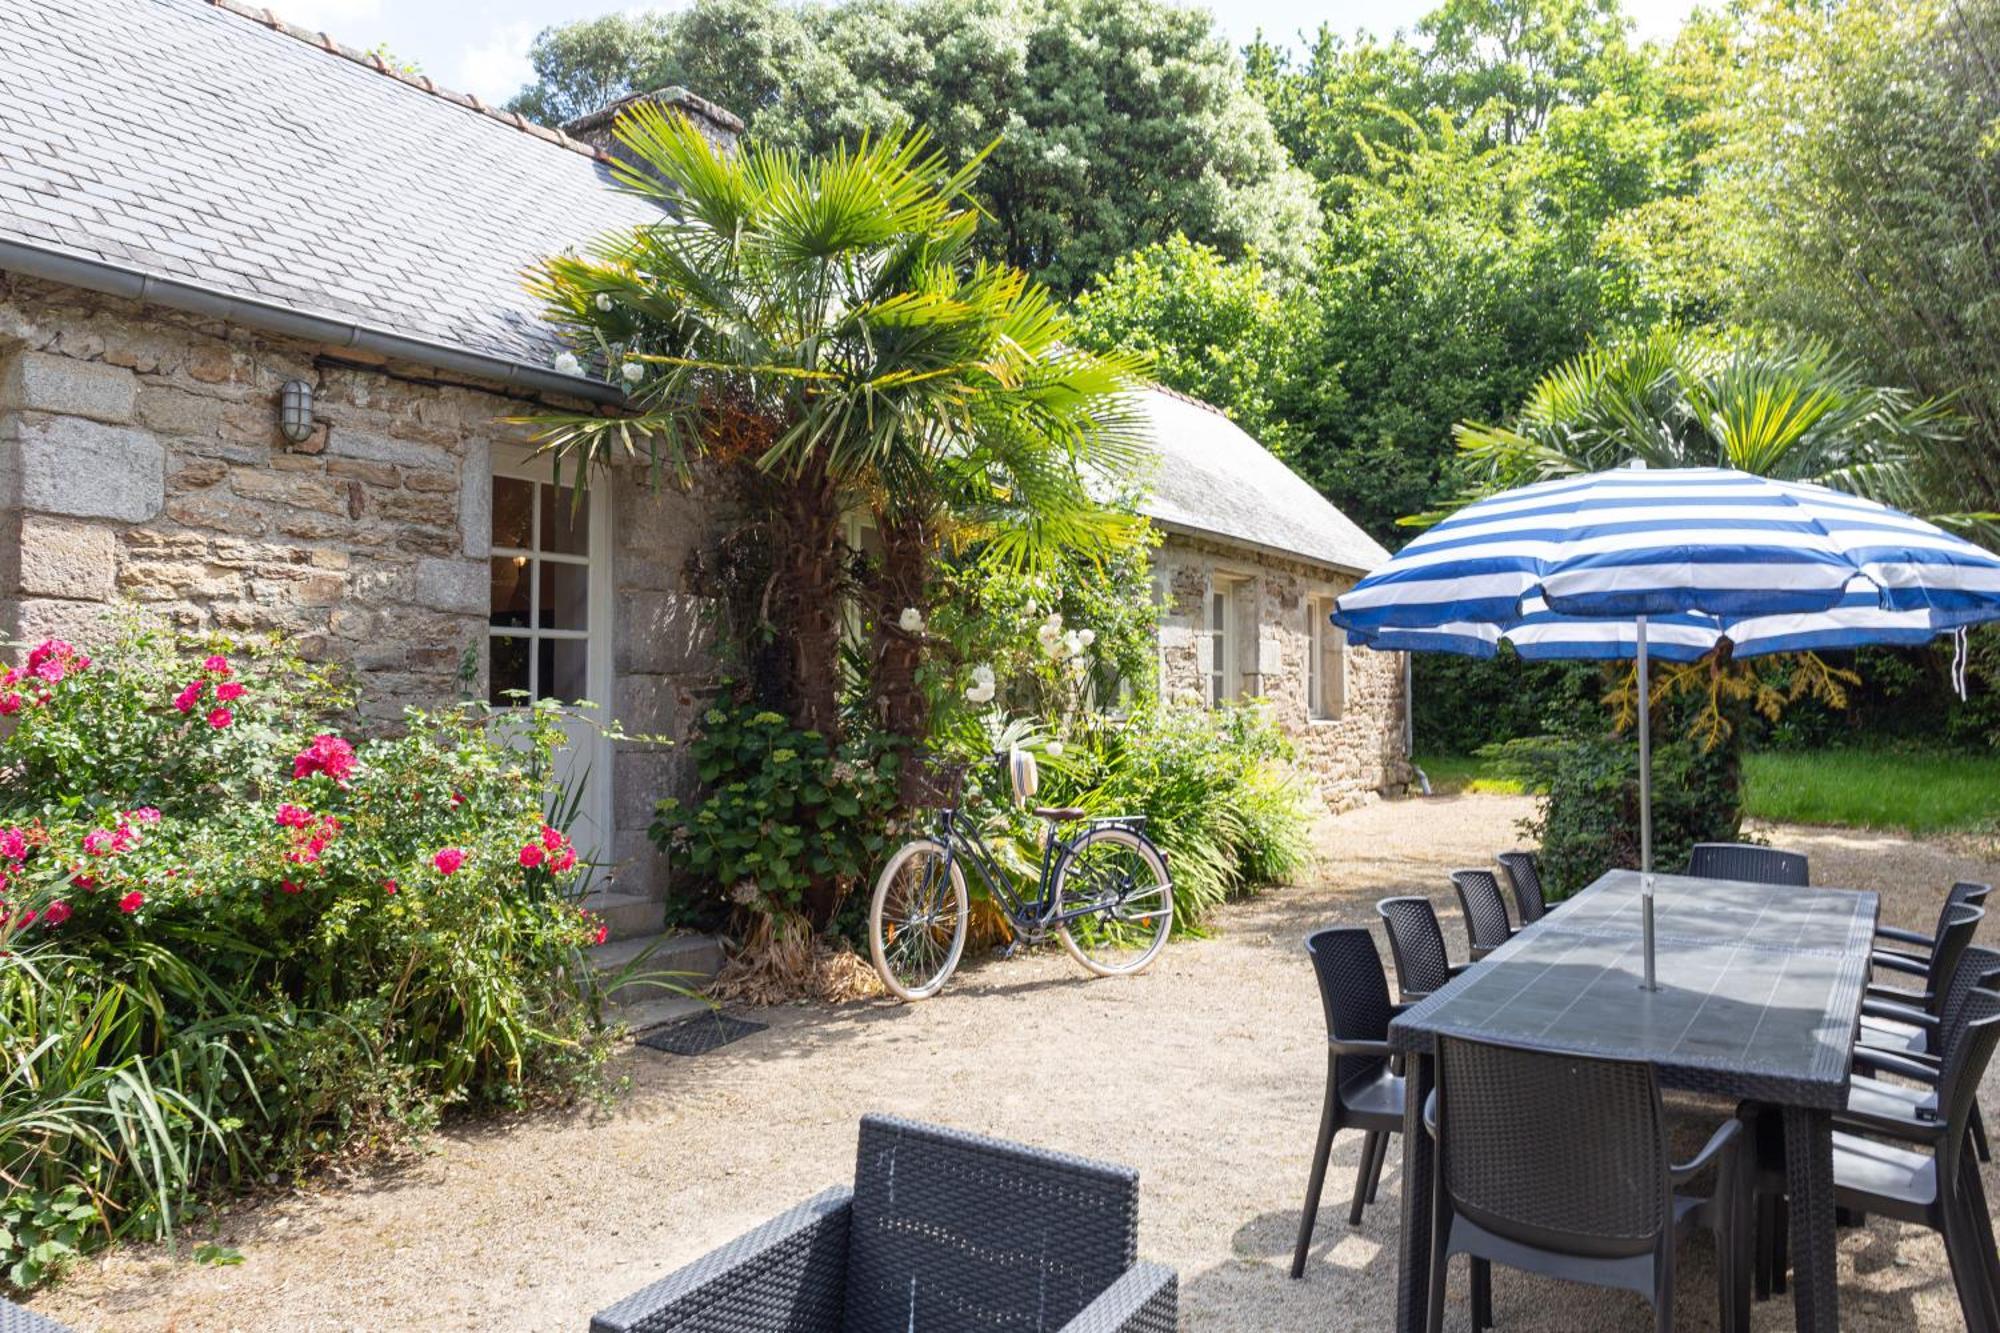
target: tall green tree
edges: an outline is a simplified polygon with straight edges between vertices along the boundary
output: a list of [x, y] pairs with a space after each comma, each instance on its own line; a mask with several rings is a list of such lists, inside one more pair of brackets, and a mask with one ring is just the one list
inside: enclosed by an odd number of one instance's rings
[[[1138, 362], [1069, 349], [1066, 316], [1054, 298], [1015, 269], [972, 257], [979, 216], [970, 199], [976, 164], [951, 172], [922, 132], [862, 142], [817, 157], [754, 144], [722, 155], [685, 118], [643, 103], [621, 119], [616, 131], [639, 165], [617, 169], [620, 184], [665, 204], [662, 221], [600, 237], [585, 254], [549, 258], [534, 282], [550, 319], [631, 389], [635, 415], [552, 414], [537, 421], [557, 464], [591, 470], [633, 455], [682, 473], [697, 456], [735, 465], [759, 483], [761, 543], [770, 550], [771, 577], [761, 601], [764, 639], [788, 653], [791, 713], [798, 726], [838, 734], [839, 615], [851, 595], [869, 610], [869, 678], [883, 722], [905, 737], [925, 735], [926, 703], [918, 682], [922, 631], [899, 624], [902, 609], [927, 607], [936, 558], [945, 541], [979, 542], [992, 558], [1030, 567], [1054, 550], [1096, 548], [1133, 537], [1133, 520], [1097, 503], [1086, 486], [1087, 468], [1129, 469], [1142, 439], [1127, 391]], [[884, 545], [881, 561], [855, 588], [842, 536], [843, 515], [859, 505], [873, 512]]]
[[1748, 8], [1739, 23], [1740, 50], [1723, 111], [1733, 151], [1719, 202], [1753, 202], [1739, 211], [1758, 280], [1745, 297], [1749, 317], [1824, 334], [1867, 361], [1875, 370], [1933, 395], [1953, 395], [1973, 424], [1961, 446], [1940, 453], [1926, 481], [1945, 508], [2000, 510], [2000, 131], [2000, 0], [1857, 0], [1831, 7], [1771, 2]]
[[737, 112], [765, 144], [813, 153], [861, 135], [925, 125], [947, 162], [963, 163], [997, 141], [973, 189], [990, 222], [974, 241], [975, 252], [1026, 270], [1064, 294], [1075, 293], [1127, 251], [1182, 233], [1233, 256], [1254, 253], [1283, 273], [1297, 274], [1306, 267], [1318, 217], [1312, 184], [1290, 162], [1209, 15], [1158, 0], [865, 0], [811, 6], [775, 0], [698, 0], [685, 10], [633, 19], [607, 19], [545, 31], [531, 53], [538, 78], [511, 105], [537, 118], [567, 118], [632, 89], [680, 84]]

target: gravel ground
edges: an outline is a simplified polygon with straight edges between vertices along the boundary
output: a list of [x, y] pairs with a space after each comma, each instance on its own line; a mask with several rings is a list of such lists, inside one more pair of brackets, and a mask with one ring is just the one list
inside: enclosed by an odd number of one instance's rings
[[[545, 1115], [446, 1131], [416, 1163], [234, 1210], [216, 1232], [245, 1255], [241, 1266], [213, 1269], [133, 1246], [86, 1265], [37, 1307], [85, 1330], [583, 1329], [590, 1313], [851, 1172], [858, 1115], [880, 1109], [1137, 1165], [1142, 1179], [1141, 1255], [1178, 1268], [1187, 1328], [1377, 1330], [1391, 1325], [1400, 1176], [1392, 1151], [1379, 1205], [1352, 1231], [1344, 1219], [1360, 1136], [1337, 1142], [1306, 1280], [1285, 1276], [1321, 1097], [1323, 1023], [1299, 940], [1320, 924], [1373, 921], [1372, 901], [1393, 892], [1427, 891], [1448, 917], [1456, 911], [1443, 871], [1514, 844], [1513, 822], [1530, 808], [1523, 798], [1471, 796], [1372, 806], [1322, 825], [1322, 868], [1312, 881], [1226, 910], [1209, 939], [1176, 942], [1145, 977], [1091, 983], [1058, 951], [968, 966], [938, 1000], [911, 1008], [880, 1002], [763, 1011], [771, 1029], [694, 1060], [634, 1049], [622, 1059], [632, 1085], [610, 1114]], [[1955, 878], [1996, 878], [1993, 849], [1835, 831], [1782, 828], [1771, 840], [1810, 852], [1817, 881], [1883, 891], [1886, 921], [1928, 929], [1941, 891]], [[1843, 1311], [1848, 1329], [1960, 1328], [1942, 1247], [1926, 1232], [1879, 1220], [1841, 1237]], [[1496, 1320], [1507, 1330], [1651, 1329], [1641, 1301], [1496, 1271]], [[1715, 1328], [1713, 1266], [1700, 1240], [1680, 1281], [1679, 1327]], [[1756, 1330], [1790, 1329], [1792, 1306], [1784, 1297], [1755, 1307]], [[1448, 1308], [1447, 1327], [1468, 1326], [1462, 1292]]]

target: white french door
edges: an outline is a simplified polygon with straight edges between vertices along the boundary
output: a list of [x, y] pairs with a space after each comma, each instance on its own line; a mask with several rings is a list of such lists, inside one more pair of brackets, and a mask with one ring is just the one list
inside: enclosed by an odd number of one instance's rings
[[[524, 452], [496, 450], [492, 472], [491, 580], [487, 667], [489, 700], [497, 709], [520, 708], [531, 698], [595, 703], [594, 721], [604, 722], [611, 699], [612, 612], [609, 508], [603, 485], [591, 488], [578, 502], [573, 488], [553, 486], [548, 460], [534, 461]], [[582, 857], [607, 864], [612, 850], [612, 762], [610, 748], [596, 727], [576, 721], [567, 723], [568, 743], [557, 756], [557, 777], [570, 791], [582, 786], [583, 798], [573, 836]]]

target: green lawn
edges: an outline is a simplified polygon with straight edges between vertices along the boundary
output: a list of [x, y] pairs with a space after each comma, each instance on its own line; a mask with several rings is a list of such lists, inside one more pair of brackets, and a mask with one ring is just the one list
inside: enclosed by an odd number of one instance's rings
[[[1982, 828], [2000, 821], [2000, 757], [1875, 751], [1858, 749], [1811, 752], [1760, 752], [1745, 756], [1745, 805], [1748, 816], [1771, 821], [1901, 830], [1919, 834]], [[1518, 780], [1499, 775], [1487, 762], [1469, 756], [1422, 756], [1417, 760], [1438, 793], [1473, 792], [1517, 794], [1525, 790]]]

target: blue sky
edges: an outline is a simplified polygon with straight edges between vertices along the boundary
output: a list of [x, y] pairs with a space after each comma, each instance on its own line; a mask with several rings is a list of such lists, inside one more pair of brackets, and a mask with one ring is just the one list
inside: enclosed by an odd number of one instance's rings
[[[384, 41], [402, 58], [419, 62], [426, 73], [445, 86], [497, 103], [512, 95], [530, 77], [525, 53], [540, 28], [623, 8], [672, 8], [672, 4], [623, 6], [616, 0], [265, 0], [283, 17], [364, 49]], [[1208, 8], [1220, 10], [1230, 38], [1240, 45], [1260, 30], [1287, 38], [1329, 22], [1342, 32], [1364, 28], [1381, 34], [1412, 26], [1435, 0], [1356, 0], [1331, 6], [1322, 0], [1231, 0]], [[1692, 0], [1626, 0], [1641, 38], [1672, 34], [1693, 7]]]

